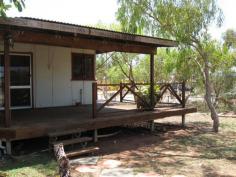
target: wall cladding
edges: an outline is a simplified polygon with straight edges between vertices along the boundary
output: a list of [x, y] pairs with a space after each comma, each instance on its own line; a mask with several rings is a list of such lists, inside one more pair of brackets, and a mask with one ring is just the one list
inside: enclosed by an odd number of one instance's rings
[[[33, 81], [34, 103], [35, 107], [39, 108], [46, 107], [67, 106], [74, 105], [82, 101], [82, 104], [92, 104], [92, 81], [71, 81], [71, 52], [80, 53], [95, 54], [95, 51], [91, 50], [78, 49], [74, 49], [62, 47], [40, 45], [16, 43], [11, 51], [14, 52], [18, 52], [33, 53]], [[0, 50], [3, 51], [3, 44], [4, 43], [0, 42]]]

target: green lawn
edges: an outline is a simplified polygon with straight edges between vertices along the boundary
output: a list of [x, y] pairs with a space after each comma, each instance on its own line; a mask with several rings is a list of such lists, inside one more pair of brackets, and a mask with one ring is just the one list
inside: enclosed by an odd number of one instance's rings
[[39, 154], [34, 154], [25, 156], [21, 156], [16, 158], [12, 158], [7, 160], [2, 163], [0, 161], [0, 176], [19, 177], [41, 177], [52, 176], [56, 176], [57, 172], [57, 169], [56, 162], [52, 156], [48, 153], [41, 153]]

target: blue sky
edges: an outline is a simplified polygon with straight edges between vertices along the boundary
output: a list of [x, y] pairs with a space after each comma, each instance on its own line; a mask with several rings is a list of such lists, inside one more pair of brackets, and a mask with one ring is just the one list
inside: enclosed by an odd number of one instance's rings
[[[21, 13], [20, 13], [15, 10], [10, 10], [8, 13], [9, 16], [23, 16], [40, 18], [59, 21], [72, 23], [84, 25], [88, 25], [95, 24], [100, 21], [107, 24], [112, 23], [116, 21], [115, 17], [115, 13], [118, 7], [117, 4], [117, 0], [25, 0], [26, 5], [26, 9]], [[220, 29], [214, 26], [209, 29], [211, 33], [214, 38], [220, 39], [224, 31], [229, 28], [236, 29], [236, 9], [235, 11], [236, 4], [236, 0], [218, 0], [218, 4], [223, 11], [225, 17], [223, 26]]]

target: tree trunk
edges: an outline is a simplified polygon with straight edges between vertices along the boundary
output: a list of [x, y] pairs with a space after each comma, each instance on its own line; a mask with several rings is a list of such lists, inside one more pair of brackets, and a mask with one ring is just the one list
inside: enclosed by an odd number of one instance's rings
[[54, 145], [54, 151], [59, 167], [59, 171], [60, 177], [71, 177], [70, 172], [70, 168], [69, 159], [67, 158], [65, 153], [64, 150], [63, 144], [58, 144]]
[[211, 115], [211, 117], [213, 121], [213, 128], [214, 132], [218, 132], [219, 126], [219, 118], [215, 108], [212, 102], [212, 94], [210, 80], [209, 69], [209, 65], [207, 60], [205, 60], [204, 72], [205, 78], [205, 99], [209, 109], [210, 109]]

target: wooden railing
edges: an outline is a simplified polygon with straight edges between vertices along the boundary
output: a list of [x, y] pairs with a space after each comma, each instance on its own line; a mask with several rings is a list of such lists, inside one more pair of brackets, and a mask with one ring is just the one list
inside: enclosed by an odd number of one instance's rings
[[[111, 84], [97, 84], [95, 81], [92, 85], [92, 106], [92, 115], [94, 119], [100, 111], [106, 106], [116, 97], [119, 95], [119, 102], [123, 102], [125, 97], [130, 93], [145, 104], [151, 107], [149, 103], [138, 94], [135, 90], [138, 90], [139, 85], [140, 86], [151, 85], [147, 83], [137, 83], [133, 84], [129, 83]], [[175, 82], [177, 83], [157, 83], [154, 85], [159, 85], [160, 87], [160, 93], [158, 102], [162, 99], [163, 95], [168, 91], [169, 91], [171, 95], [175, 97], [181, 106], [184, 108], [186, 103], [185, 92], [186, 89], [185, 82], [179, 83]], [[98, 87], [117, 87], [118, 89], [113, 95], [102, 104], [98, 107], [97, 106], [97, 100], [98, 96], [97, 95]], [[175, 90], [173, 86], [174, 84], [177, 85], [181, 85], [181, 95], [178, 95], [177, 91]]]

